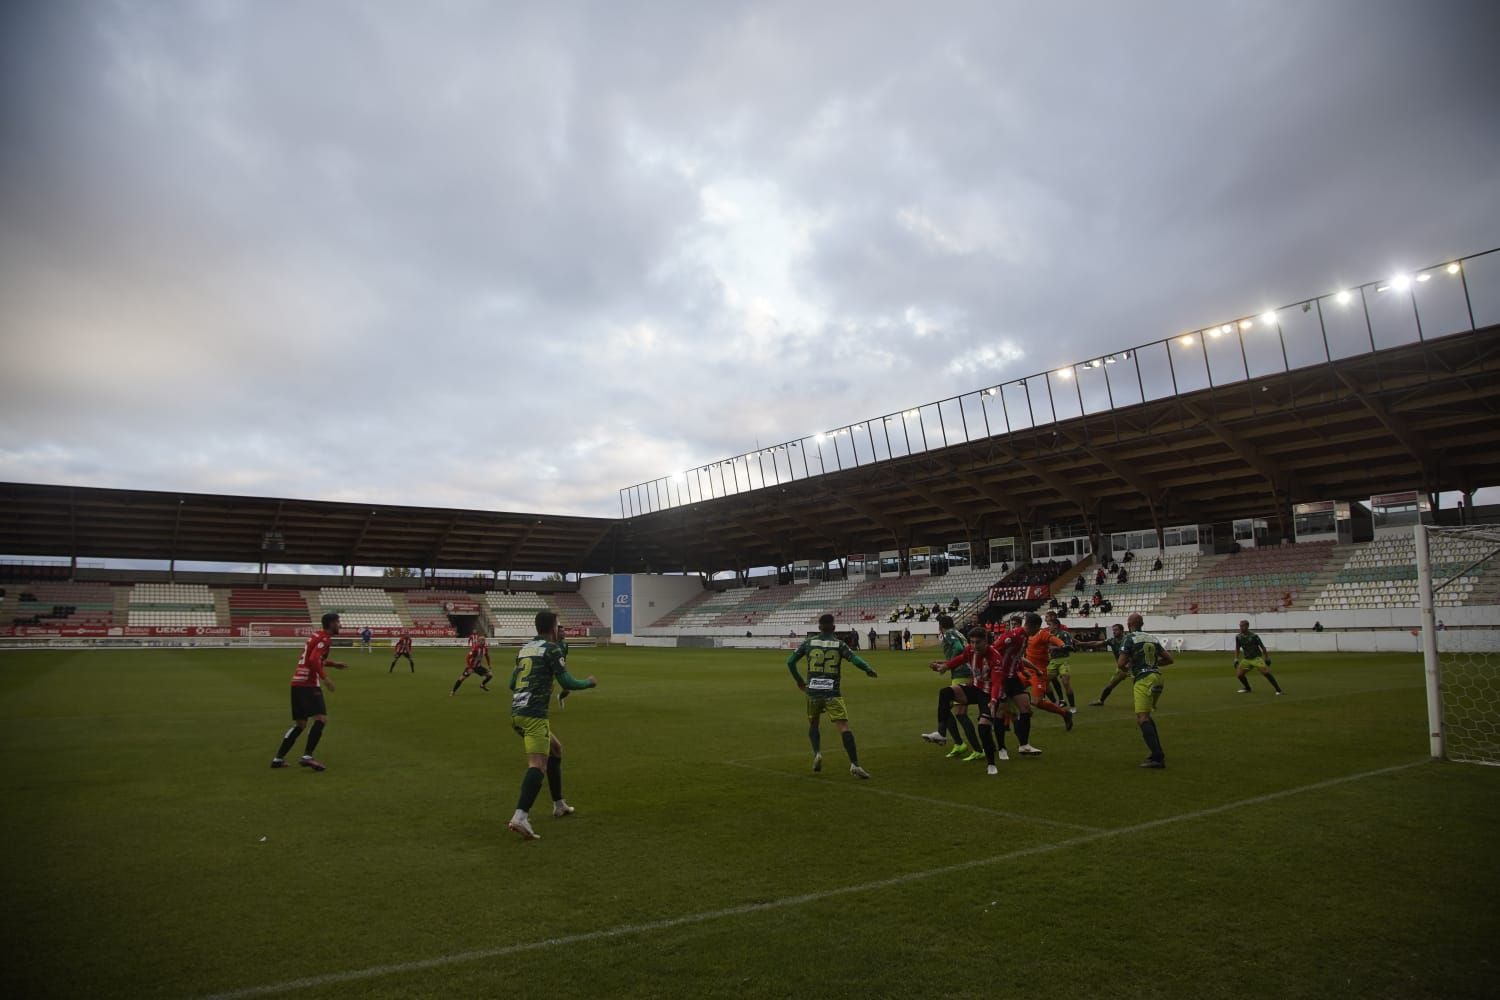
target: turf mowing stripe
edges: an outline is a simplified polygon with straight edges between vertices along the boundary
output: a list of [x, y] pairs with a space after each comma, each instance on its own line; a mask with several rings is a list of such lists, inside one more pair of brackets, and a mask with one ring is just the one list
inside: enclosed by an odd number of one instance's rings
[[688, 926], [737, 916], [779, 910], [849, 895], [885, 889], [1137, 833], [1378, 776], [1414, 768], [1430, 762], [1424, 759], [1331, 779], [1120, 828], [1095, 832], [1048, 844], [1042, 844], [984, 858], [833, 889], [665, 919], [540, 940], [532, 942], [314, 976], [212, 994], [204, 1000], [235, 1000], [352, 982], [502, 957], [554, 947], [580, 944]]
[[[864, 782], [826, 782], [822, 783], [864, 794], [874, 794], [942, 807], [971, 811], [1025, 822], [1091, 833], [1105, 832], [1103, 828], [1062, 821], [1058, 821], [976, 805], [899, 792], [874, 786]], [[737, 761], [725, 761], [728, 765], [758, 772], [777, 775], [798, 780], [816, 782], [821, 780], [811, 775], [777, 770]]]

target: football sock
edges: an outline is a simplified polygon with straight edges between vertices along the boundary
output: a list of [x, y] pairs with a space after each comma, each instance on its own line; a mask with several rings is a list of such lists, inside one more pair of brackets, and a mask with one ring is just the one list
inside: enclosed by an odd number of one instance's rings
[[530, 766], [525, 773], [521, 786], [520, 794], [517, 804], [517, 810], [528, 814], [541, 789], [544, 780], [542, 770]]
[[1066, 710], [1054, 702], [1043, 698], [1037, 705], [1045, 711], [1061, 716], [1067, 714]]
[[1053, 677], [1048, 684], [1048, 691], [1052, 701], [1059, 702], [1063, 701], [1063, 693], [1061, 683], [1057, 677]]
[[465, 678], [461, 676], [455, 683], [452, 689], [452, 693], [456, 693], [459, 688], [464, 681]]
[[294, 725], [284, 734], [284, 738], [276, 755], [276, 759], [284, 759], [286, 755], [295, 744], [301, 732], [300, 728]]
[[955, 721], [962, 729], [965, 736], [965, 742], [971, 749], [978, 746], [978, 737], [975, 731], [974, 724], [968, 715], [955, 713], [953, 717]]
[[1243, 675], [1239, 677], [1243, 690], [1248, 691], [1252, 690], [1252, 689], [1247, 676]]
[[1065, 691], [1067, 706], [1071, 708], [1076, 706], [1076, 700], [1074, 692], [1070, 689]]
[[855, 738], [852, 731], [846, 730], [842, 734], [842, 741], [852, 765], [858, 766], [858, 762]]
[[414, 673], [414, 660], [408, 657], [410, 670], [411, 673]]
[[548, 756], [546, 771], [549, 793], [554, 803], [563, 799], [561, 761], [560, 757]]
[[820, 728], [816, 726], [810, 726], [808, 734], [811, 746], [814, 753], [820, 752], [821, 740]]
[[1164, 755], [1154, 719], [1148, 719], [1140, 724], [1141, 733], [1151, 752], [1152, 759], [1161, 760]]
[[991, 725], [980, 725], [979, 730], [980, 742], [986, 758], [987, 763], [993, 765], [996, 761], [996, 747]]
[[393, 659], [390, 664], [390, 669], [389, 667], [388, 673], [393, 671], [397, 660]]
[[948, 722], [951, 717], [951, 711], [954, 695], [951, 687], [945, 687], [939, 693], [937, 710], [938, 722], [937, 731], [941, 734], [947, 734]]
[[1032, 713], [1028, 712], [1024, 712], [1019, 714], [1015, 722], [1015, 732], [1018, 743], [1023, 746], [1028, 745], [1032, 718]]
[[1273, 675], [1269, 673], [1264, 674], [1269, 682], [1277, 692], [1282, 691], [1278, 684]]
[[312, 756], [321, 738], [325, 724], [322, 720], [314, 720], [311, 726], [306, 746], [305, 755]]

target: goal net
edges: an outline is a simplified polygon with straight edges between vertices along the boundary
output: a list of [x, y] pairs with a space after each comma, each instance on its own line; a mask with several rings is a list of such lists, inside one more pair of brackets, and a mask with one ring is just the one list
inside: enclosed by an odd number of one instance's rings
[[1432, 757], [1500, 766], [1500, 623], [1495, 582], [1500, 576], [1500, 525], [1441, 527], [1417, 524], [1415, 532], [1421, 636], [1427, 687], [1430, 742]]

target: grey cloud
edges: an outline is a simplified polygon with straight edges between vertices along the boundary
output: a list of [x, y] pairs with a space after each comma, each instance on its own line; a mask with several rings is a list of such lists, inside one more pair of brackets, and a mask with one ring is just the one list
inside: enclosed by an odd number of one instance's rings
[[0, 69], [0, 477], [614, 514], [616, 488], [764, 445], [981, 386], [1495, 242], [1500, 216], [1492, 165], [1500, 151], [1485, 46], [1497, 17], [1482, 4], [951, 5], [938, 12], [902, 4], [284, 4], [6, 4]]

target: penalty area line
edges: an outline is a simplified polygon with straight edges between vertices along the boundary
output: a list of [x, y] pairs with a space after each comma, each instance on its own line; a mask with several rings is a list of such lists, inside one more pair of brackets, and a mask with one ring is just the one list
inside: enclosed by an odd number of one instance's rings
[[881, 879], [771, 900], [506, 946], [325, 974], [211, 994], [203, 1000], [237, 1000], [404, 974], [558, 947], [583, 944], [706, 923], [746, 915], [776, 911], [856, 894], [878, 891], [1156, 829], [1421, 766], [1430, 762], [1425, 759], [1348, 775], [1114, 829], [1108, 829], [986, 857]]

